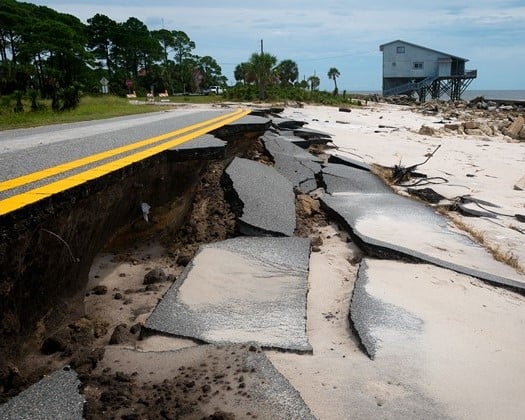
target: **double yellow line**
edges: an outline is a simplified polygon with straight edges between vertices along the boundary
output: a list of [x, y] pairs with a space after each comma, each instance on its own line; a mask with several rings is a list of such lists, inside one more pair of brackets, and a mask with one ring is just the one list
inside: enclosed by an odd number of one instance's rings
[[0, 215], [4, 215], [57, 193], [79, 185], [142, 160], [196, 138], [237, 120], [247, 115], [251, 111], [240, 109], [234, 112], [216, 117], [187, 127], [103, 152], [92, 155], [12, 179], [0, 182], [0, 192], [16, 188], [75, 169], [124, 153], [129, 152], [150, 145], [151, 147], [116, 160], [91, 168], [79, 173], [31, 190], [13, 196], [0, 201]]

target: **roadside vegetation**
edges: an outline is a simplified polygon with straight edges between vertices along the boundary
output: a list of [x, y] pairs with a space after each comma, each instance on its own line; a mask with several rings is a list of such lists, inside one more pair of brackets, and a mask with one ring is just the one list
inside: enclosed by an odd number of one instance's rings
[[[299, 70], [297, 64], [291, 59], [278, 60], [274, 55], [267, 53], [253, 53], [248, 60], [237, 65], [234, 73], [235, 85], [229, 86], [220, 66], [213, 57], [194, 55], [195, 43], [183, 30], [151, 30], [137, 18], [131, 17], [124, 22], [117, 22], [102, 14], [97, 14], [84, 23], [74, 16], [58, 12], [50, 8], [13, 0], [0, 0], [0, 129], [93, 119], [153, 111], [158, 109], [153, 105], [135, 106], [128, 103], [126, 96], [146, 102], [147, 95], [164, 101], [188, 103], [204, 103], [221, 101], [260, 101], [274, 102], [293, 101], [310, 102], [329, 105], [359, 105], [344, 91], [339, 93], [336, 80], [340, 75], [339, 70], [331, 67], [325, 75], [335, 83], [333, 92], [319, 91], [320, 77], [315, 74], [303, 80], [298, 80]], [[224, 95], [197, 95], [210, 91], [210, 87], [220, 87]]]
[[110, 95], [96, 97], [92, 96], [83, 96], [78, 106], [71, 110], [66, 112], [56, 112], [51, 109], [51, 100], [39, 100], [39, 110], [35, 112], [31, 112], [31, 101], [27, 98], [23, 98], [21, 102], [24, 112], [12, 112], [13, 104], [9, 97], [2, 97], [2, 102], [0, 105], [0, 130], [32, 127], [44, 125], [92, 120], [100, 119], [165, 110], [165, 107], [155, 105], [141, 106], [131, 105], [128, 99]]

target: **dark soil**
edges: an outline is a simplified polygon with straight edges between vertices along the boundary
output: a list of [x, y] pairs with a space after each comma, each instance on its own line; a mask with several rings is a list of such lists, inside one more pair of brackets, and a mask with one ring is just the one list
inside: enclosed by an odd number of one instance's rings
[[[213, 414], [208, 414], [201, 408], [210, 404], [212, 398], [221, 395], [234, 394], [239, 398], [251, 399], [250, 394], [244, 390], [246, 386], [245, 382], [239, 380], [244, 376], [239, 369], [237, 376], [233, 376], [229, 364], [219, 364], [211, 360], [207, 363], [199, 362], [192, 365], [178, 367], [179, 373], [176, 377], [159, 382], [153, 381], [145, 381], [136, 373], [128, 374], [121, 372], [110, 372], [108, 368], [101, 375], [84, 375], [81, 379], [83, 383], [82, 392], [87, 400], [84, 409], [84, 415], [86, 419], [191, 419], [219, 419], [228, 420], [237, 418], [234, 414], [217, 409], [211, 410]], [[254, 418], [258, 416], [248, 416]]]
[[169, 231], [164, 235], [163, 242], [168, 251], [178, 264], [184, 266], [189, 263], [201, 245], [221, 241], [235, 236], [236, 226], [236, 220], [224, 196], [220, 182], [226, 163], [214, 161], [208, 164], [202, 174], [193, 202], [191, 214], [186, 224], [176, 231]]
[[[87, 419], [236, 419], [235, 414], [217, 408], [203, 413], [200, 407], [218, 393], [235, 393], [236, 398], [250, 398], [243, 382], [231, 384], [224, 378], [232, 372], [223, 372], [224, 364], [209, 366], [205, 364], [179, 367], [180, 375], [158, 382], [144, 380], [135, 373], [128, 374], [106, 368], [101, 372], [97, 367], [104, 356], [104, 345], [123, 342], [133, 345], [140, 337], [140, 325], [131, 327], [121, 324], [113, 331], [109, 331], [105, 322], [84, 317], [61, 329], [43, 340], [41, 354], [31, 357], [19, 366], [0, 360], [0, 404], [52, 371], [68, 364], [78, 372], [83, 385], [81, 391], [87, 399], [83, 413]], [[201, 174], [187, 222], [181, 228], [172, 230], [167, 228], [163, 234], [162, 241], [170, 257], [178, 266], [187, 266], [201, 245], [224, 240], [236, 236], [236, 219], [224, 195], [220, 180], [226, 166], [225, 162], [213, 161], [207, 164]], [[317, 200], [305, 194], [298, 196], [296, 203], [297, 223], [296, 236], [313, 238], [313, 245], [321, 245], [316, 242], [316, 227], [327, 225], [327, 219]], [[257, 140], [255, 149], [250, 151], [247, 157], [269, 165], [273, 164], [266, 154], [261, 142]], [[91, 292], [97, 294], [113, 293], [99, 286]], [[246, 418], [258, 418], [255, 414], [249, 414]]]

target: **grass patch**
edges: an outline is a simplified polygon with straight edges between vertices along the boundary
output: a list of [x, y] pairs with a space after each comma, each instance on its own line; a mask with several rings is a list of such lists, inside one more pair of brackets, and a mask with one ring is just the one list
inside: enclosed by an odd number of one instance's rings
[[109, 118], [113, 117], [145, 113], [166, 110], [166, 106], [149, 105], [131, 105], [128, 99], [114, 96], [83, 96], [78, 107], [72, 110], [60, 112], [53, 112], [51, 108], [51, 100], [39, 100], [40, 109], [35, 112], [31, 111], [31, 105], [29, 100], [23, 100], [24, 111], [17, 113], [13, 112], [14, 105], [14, 101], [8, 102], [3, 100], [0, 109], [0, 130], [41, 126], [62, 123], [66, 123]]
[[181, 95], [173, 96], [169, 97], [169, 101], [173, 103], [184, 103], [205, 104], [210, 104], [219, 102], [223, 102], [225, 100], [223, 96], [211, 94], [209, 95]]

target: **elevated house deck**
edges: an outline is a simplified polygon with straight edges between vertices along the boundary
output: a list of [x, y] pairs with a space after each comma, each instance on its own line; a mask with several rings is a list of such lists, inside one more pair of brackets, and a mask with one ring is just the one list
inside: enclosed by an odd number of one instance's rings
[[399, 40], [379, 46], [383, 54], [383, 96], [390, 96], [403, 94], [412, 95], [416, 92], [420, 101], [424, 102], [429, 94], [432, 99], [437, 99], [446, 94], [452, 100], [459, 100], [466, 89], [477, 76], [477, 70], [465, 70], [467, 59]]

